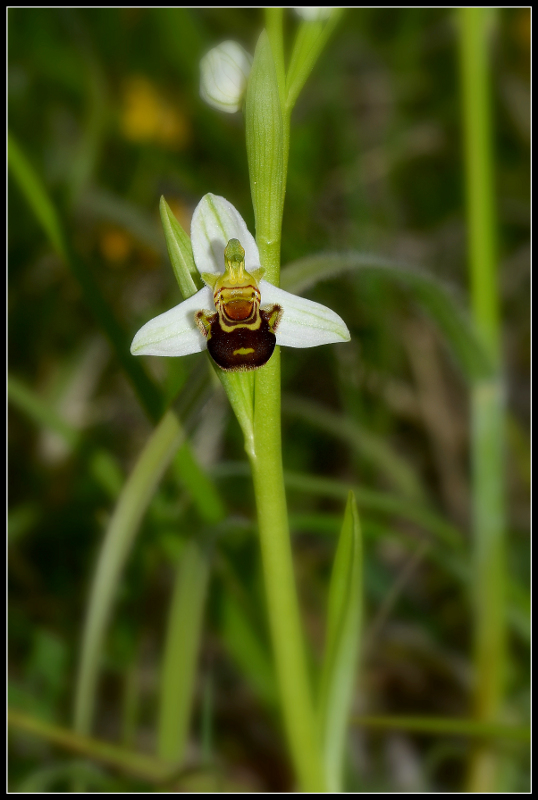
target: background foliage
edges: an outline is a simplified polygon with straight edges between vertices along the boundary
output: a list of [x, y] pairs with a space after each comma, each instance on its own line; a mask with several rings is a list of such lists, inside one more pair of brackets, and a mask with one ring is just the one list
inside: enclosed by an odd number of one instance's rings
[[[335, 309], [347, 322], [353, 339], [346, 345], [283, 352], [284, 465], [289, 472], [289, 501], [301, 603], [314, 662], [322, 644], [328, 578], [348, 486], [356, 487], [364, 535], [366, 637], [355, 703], [356, 715], [468, 716], [471, 677], [468, 542], [470, 531], [468, 385], [450, 350], [446, 332], [416, 301], [418, 296], [371, 270], [353, 269], [305, 289], [310, 297]], [[198, 97], [198, 60], [214, 44], [233, 37], [251, 51], [262, 23], [258, 9], [10, 9], [9, 16], [9, 127], [58, 209], [75, 256], [86, 265], [129, 340], [143, 323], [180, 300], [162, 235], [158, 206], [162, 193], [187, 231], [192, 210], [205, 192], [224, 195], [253, 227], [242, 119], [210, 110]], [[86, 301], [85, 291], [51, 247], [16, 183], [9, 180], [10, 413], [9, 418], [9, 697], [11, 706], [41, 720], [70, 728], [82, 620], [99, 545], [115, 500], [152, 426]], [[282, 264], [314, 254], [359, 251], [366, 265], [404, 263], [435, 275], [466, 308], [467, 267], [457, 33], [453, 11], [421, 9], [348, 10], [294, 110], [283, 234]], [[290, 770], [274, 708], [272, 674], [265, 674], [268, 642], [258, 561], [253, 500], [239, 429], [224, 398], [216, 391], [191, 437], [198, 460], [214, 478], [227, 508], [227, 518], [215, 535], [189, 760], [199, 771], [177, 780], [192, 789], [212, 787], [213, 773], [201, 766], [219, 766], [222, 785], [278, 791], [289, 787]], [[509, 646], [506, 721], [521, 726], [528, 722], [529, 468], [529, 10], [505, 8], [492, 17], [494, 110], [499, 260], [507, 402], [507, 446]], [[175, 565], [189, 536], [201, 535], [202, 524], [188, 492], [167, 472], [146, 516], [121, 584], [105, 650], [95, 735], [147, 754], [154, 753], [159, 670]], [[350, 738], [347, 788], [376, 791], [462, 790], [471, 738], [355, 725]], [[128, 771], [107, 771], [99, 757], [91, 764], [45, 741], [13, 730], [10, 789], [66, 790], [78, 776], [98, 791], [144, 790], [149, 784]], [[170, 401], [203, 356], [145, 360], [144, 367]], [[528, 791], [528, 754], [525, 744], [498, 739], [502, 789]], [[243, 628], [236, 608], [246, 610], [252, 629]]]

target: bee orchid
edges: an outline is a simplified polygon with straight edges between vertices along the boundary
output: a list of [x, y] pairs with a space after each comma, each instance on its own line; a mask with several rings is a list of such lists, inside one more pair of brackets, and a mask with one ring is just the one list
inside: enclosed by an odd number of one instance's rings
[[203, 288], [180, 304], [146, 323], [134, 337], [131, 347], [132, 355], [182, 356], [207, 349], [218, 366], [227, 371], [242, 371], [256, 369], [268, 362], [276, 344], [301, 348], [348, 341], [350, 336], [346, 325], [336, 313], [322, 305], [294, 295], [276, 287], [264, 279], [257, 245], [238, 211], [224, 198], [207, 193], [194, 211], [191, 228], [191, 239], [195, 264], [205, 284]]

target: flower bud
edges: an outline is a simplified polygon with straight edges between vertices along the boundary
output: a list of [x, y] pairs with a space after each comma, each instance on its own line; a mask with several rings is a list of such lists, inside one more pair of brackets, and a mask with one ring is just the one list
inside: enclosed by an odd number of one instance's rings
[[210, 105], [222, 111], [233, 113], [240, 109], [252, 63], [252, 57], [237, 42], [229, 40], [222, 43], [208, 52], [202, 59], [200, 63], [201, 74], [200, 91], [201, 97]]
[[319, 21], [327, 19], [331, 14], [334, 9], [333, 7], [303, 7], [301, 8], [294, 8], [295, 12], [306, 21]]

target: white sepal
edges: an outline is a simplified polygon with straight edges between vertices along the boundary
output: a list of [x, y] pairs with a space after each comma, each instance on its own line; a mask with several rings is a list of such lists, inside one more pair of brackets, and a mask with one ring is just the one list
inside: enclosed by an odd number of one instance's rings
[[222, 273], [224, 269], [224, 250], [229, 240], [235, 238], [239, 240], [245, 250], [245, 268], [250, 272], [260, 266], [259, 252], [255, 241], [248, 229], [242, 217], [232, 204], [223, 197], [208, 193], [204, 196], [197, 206], [193, 214], [191, 226], [191, 239], [194, 259], [199, 272]]
[[201, 60], [200, 65], [201, 74], [200, 93], [203, 100], [216, 109], [229, 113], [234, 113], [240, 110], [252, 63], [252, 57], [237, 42], [228, 40], [209, 51]]
[[202, 351], [206, 348], [206, 339], [196, 326], [194, 317], [196, 312], [200, 310], [214, 310], [213, 293], [208, 287], [204, 287], [195, 294], [175, 307], [154, 318], [144, 325], [136, 334], [131, 345], [131, 354], [136, 355], [181, 356]]
[[333, 343], [349, 341], [350, 335], [346, 325], [340, 316], [330, 309], [320, 304], [292, 294], [276, 287], [264, 280], [260, 280], [261, 298], [261, 307], [274, 304], [280, 305], [284, 311], [276, 333], [277, 344], [291, 347], [304, 348]]

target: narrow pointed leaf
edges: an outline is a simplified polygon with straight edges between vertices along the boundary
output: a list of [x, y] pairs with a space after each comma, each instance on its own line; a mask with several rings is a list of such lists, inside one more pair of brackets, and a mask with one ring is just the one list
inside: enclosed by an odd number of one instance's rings
[[213, 366], [223, 386], [244, 435], [245, 450], [249, 456], [255, 456], [254, 443], [254, 389], [255, 375], [254, 371], [242, 372], [226, 372], [216, 365]]
[[229, 591], [224, 595], [222, 607], [222, 625], [221, 634], [226, 647], [232, 657], [240, 667], [247, 680], [261, 699], [270, 708], [275, 708], [278, 698], [278, 689], [273, 665], [270, 652], [247, 614], [230, 590]]
[[55, 208], [48, 195], [38, 175], [33, 168], [12, 134], [8, 132], [8, 161], [9, 167], [22, 192], [31, 206], [34, 213], [57, 253], [62, 257], [66, 259], [66, 245], [60, 221]]
[[195, 294], [203, 285], [193, 257], [191, 242], [188, 235], [183, 229], [165, 200], [162, 196], [160, 202], [160, 213], [170, 261], [183, 298], [186, 299]]
[[81, 661], [76, 690], [75, 731], [86, 735], [91, 729], [100, 656], [104, 635], [117, 589], [120, 576], [144, 514], [162, 476], [184, 439], [184, 432], [174, 412], [170, 410], [163, 418], [148, 441], [120, 496], [106, 533], [93, 582], [84, 631]]
[[359, 517], [354, 495], [350, 492], [348, 498], [344, 519], [333, 567], [329, 591], [326, 638], [321, 679], [319, 703], [319, 714], [326, 778], [329, 791], [341, 791], [342, 772], [347, 728], [356, 675], [359, 649], [362, 606], [362, 544]]
[[284, 395], [283, 413], [299, 418], [304, 422], [312, 425], [340, 439], [353, 449], [363, 458], [381, 471], [401, 494], [411, 499], [424, 500], [424, 491], [417, 473], [405, 458], [399, 455], [386, 439], [361, 426], [354, 420], [333, 411], [323, 405], [292, 395]]
[[292, 263], [282, 271], [282, 287], [290, 291], [301, 292], [323, 280], [328, 280], [348, 271], [357, 271], [380, 280], [385, 280], [399, 285], [408, 291], [421, 308], [430, 316], [439, 328], [466, 378], [471, 382], [492, 376], [493, 372], [492, 363], [480, 341], [466, 312], [453, 289], [427, 272], [368, 254], [358, 253], [337, 254], [333, 253], [304, 258]]
[[189, 427], [203, 408], [207, 394], [207, 385], [201, 373], [192, 377], [181, 394], [177, 408], [168, 410], [149, 438], [123, 488], [107, 528], [93, 579], [83, 634], [82, 649], [76, 687], [75, 706], [75, 731], [87, 735], [91, 730], [101, 653], [106, 629], [112, 610], [121, 575], [144, 516], [165, 471], [186, 438], [186, 431], [182, 423], [182, 418]]
[[209, 575], [209, 557], [201, 543], [191, 539], [186, 545], [180, 557], [169, 613], [159, 693], [158, 756], [164, 760], [181, 763], [185, 752], [194, 698], [196, 664], [199, 656], [202, 621]]
[[15, 139], [10, 134], [8, 155], [10, 169], [28, 203], [56, 251], [65, 261], [82, 290], [85, 302], [92, 312], [96, 320], [111, 342], [118, 360], [130, 379], [144, 408], [153, 421], [159, 420], [163, 410], [163, 400], [156, 386], [144, 370], [142, 364], [132, 359], [128, 351], [128, 340], [125, 333], [102, 294], [86, 261], [78, 257], [66, 237], [57, 210], [52, 202], [40, 177], [34, 170], [30, 162]]
[[306, 81], [330, 36], [338, 23], [344, 10], [335, 8], [325, 24], [321, 19], [303, 22], [299, 28], [291, 56], [286, 83], [286, 103], [288, 110], [292, 109]]

